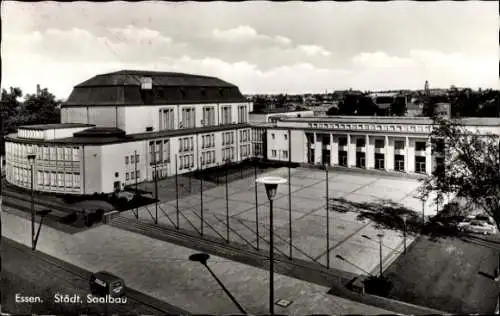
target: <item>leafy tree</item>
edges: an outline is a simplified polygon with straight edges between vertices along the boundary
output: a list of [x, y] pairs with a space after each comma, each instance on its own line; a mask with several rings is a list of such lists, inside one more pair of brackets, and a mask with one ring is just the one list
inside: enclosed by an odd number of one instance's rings
[[15, 132], [16, 122], [17, 117], [21, 104], [20, 99], [22, 96], [22, 90], [17, 87], [10, 87], [9, 91], [2, 89], [0, 104], [1, 108], [1, 129], [0, 152], [3, 156], [4, 152], [4, 142], [3, 138], [6, 134], [10, 133]]
[[19, 116], [20, 123], [25, 124], [43, 124], [60, 123], [60, 113], [59, 106], [62, 102], [58, 100], [57, 101], [54, 95], [45, 88], [41, 90], [39, 94], [26, 94]]
[[399, 116], [404, 116], [406, 113], [407, 109], [406, 102], [406, 98], [403, 96], [399, 96], [394, 99], [390, 106], [390, 111], [392, 115]]
[[358, 104], [359, 100], [357, 96], [353, 94], [346, 94], [344, 97], [343, 102], [342, 100], [339, 104], [339, 114], [342, 115], [353, 115], [355, 114], [358, 107]]
[[21, 125], [41, 124], [60, 123], [60, 112], [59, 107], [61, 100], [56, 100], [55, 96], [46, 89], [42, 89], [39, 94], [28, 94], [24, 96], [24, 101], [19, 101], [23, 96], [22, 89], [15, 87], [11, 87], [8, 92], [3, 88], [1, 102], [3, 131], [2, 138], [0, 142], [1, 146], [1, 153], [4, 154], [4, 143], [3, 136], [9, 133], [15, 132], [16, 128]]
[[367, 96], [362, 96], [361, 98], [360, 96], [357, 106], [356, 113], [357, 115], [366, 116], [371, 116], [375, 115], [378, 111], [378, 106], [374, 103], [372, 98]]
[[253, 109], [256, 113], [265, 109], [268, 102], [266, 98], [261, 96], [256, 96], [253, 101]]
[[434, 121], [435, 127], [431, 134], [433, 152], [443, 152], [445, 158], [436, 167], [431, 176], [421, 181], [420, 193], [424, 196], [428, 196], [430, 192], [435, 192], [437, 201], [442, 201], [445, 195], [452, 193], [467, 202], [465, 206], [473, 206], [482, 208], [486, 213], [494, 218], [496, 222], [500, 225], [500, 158], [499, 137], [493, 134], [481, 135], [476, 131], [471, 131], [465, 128], [459, 120], [451, 120], [435, 117]]
[[333, 106], [331, 107], [327, 110], [326, 115], [339, 115], [339, 111], [337, 107]]

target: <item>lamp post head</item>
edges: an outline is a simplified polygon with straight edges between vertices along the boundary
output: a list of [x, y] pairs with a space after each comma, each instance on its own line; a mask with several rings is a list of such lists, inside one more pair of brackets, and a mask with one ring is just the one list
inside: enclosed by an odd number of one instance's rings
[[384, 235], [383, 233], [378, 233], [377, 236], [378, 237], [381, 239], [385, 236]]
[[277, 194], [277, 188], [279, 184], [283, 184], [287, 182], [287, 180], [280, 177], [268, 176], [266, 177], [262, 177], [257, 179], [256, 181], [257, 183], [261, 183], [265, 185], [266, 192], [269, 200], [274, 200]]
[[196, 253], [191, 255], [190, 254], [189, 259], [190, 261], [199, 262], [204, 265], [207, 265], [207, 262], [210, 257], [210, 255], [205, 253]]
[[405, 224], [408, 218], [408, 214], [403, 214], [402, 217], [404, 223], [405, 221]]

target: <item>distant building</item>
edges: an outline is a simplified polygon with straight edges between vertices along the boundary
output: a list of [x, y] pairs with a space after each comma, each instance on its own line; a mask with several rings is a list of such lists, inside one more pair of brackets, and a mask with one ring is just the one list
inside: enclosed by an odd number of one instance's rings
[[275, 109], [271, 109], [249, 112], [249, 123], [257, 123], [261, 122], [268, 123], [276, 122], [279, 118], [293, 117], [297, 118], [314, 116], [314, 112], [311, 110], [304, 110], [292, 111], [282, 108]]
[[451, 116], [451, 105], [452, 104], [443, 102], [441, 103], [437, 103], [434, 110], [435, 115], [446, 118], [450, 118]]
[[423, 114], [423, 103], [418, 103], [410, 102], [406, 104], [407, 109], [406, 116], [409, 117], [415, 117], [422, 116]]

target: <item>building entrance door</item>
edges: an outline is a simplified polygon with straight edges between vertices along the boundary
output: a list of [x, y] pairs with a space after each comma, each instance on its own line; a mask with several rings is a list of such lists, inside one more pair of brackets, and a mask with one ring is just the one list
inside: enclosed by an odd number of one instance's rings
[[331, 157], [330, 150], [326, 149], [325, 148], [322, 152], [322, 164], [326, 164], [328, 165], [332, 164], [329, 162], [331, 162], [330, 157]]

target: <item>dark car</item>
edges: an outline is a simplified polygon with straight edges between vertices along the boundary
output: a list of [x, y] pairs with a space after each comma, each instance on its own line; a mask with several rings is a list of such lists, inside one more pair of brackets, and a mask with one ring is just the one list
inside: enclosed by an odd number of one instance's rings
[[125, 284], [123, 279], [112, 274], [108, 272], [102, 271], [91, 274], [89, 282], [91, 293], [100, 296], [104, 296], [108, 295], [114, 297], [120, 297], [124, 295], [125, 291]]

